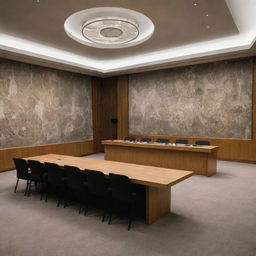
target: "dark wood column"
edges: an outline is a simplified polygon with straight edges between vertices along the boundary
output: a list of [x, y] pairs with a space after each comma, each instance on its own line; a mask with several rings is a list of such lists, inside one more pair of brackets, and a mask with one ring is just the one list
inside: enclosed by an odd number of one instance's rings
[[117, 137], [117, 77], [105, 78], [104, 79], [94, 77], [96, 78], [92, 78], [92, 99], [93, 121], [93, 128], [94, 150], [96, 152], [103, 152], [103, 147], [101, 144], [101, 140], [112, 139], [116, 139]]
[[117, 79], [117, 116], [118, 120], [117, 129], [117, 137], [118, 139], [122, 139], [127, 136], [128, 136], [129, 132], [129, 89], [128, 84], [129, 82], [127, 74], [123, 76], [119, 76]]

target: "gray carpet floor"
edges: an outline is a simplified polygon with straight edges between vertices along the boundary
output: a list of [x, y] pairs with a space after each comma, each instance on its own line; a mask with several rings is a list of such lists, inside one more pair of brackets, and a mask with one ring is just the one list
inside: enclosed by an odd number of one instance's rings
[[[34, 193], [29, 198], [23, 196], [25, 186], [25, 182], [20, 182], [17, 193], [13, 193], [16, 177], [16, 171], [0, 173], [0, 256], [77, 256], [84, 255], [124, 256], [128, 255], [137, 256], [158, 256], [162, 255], [185, 256], [256, 256], [256, 165], [234, 162], [218, 161], [218, 174], [211, 177], [195, 176], [172, 187], [172, 213], [162, 218], [149, 227], [140, 220], [133, 222], [131, 231], [127, 232], [127, 219], [114, 219], [112, 226], [101, 222], [101, 212], [89, 212], [88, 216], [78, 215], [78, 207], [73, 205], [65, 209], [56, 205], [56, 200], [50, 199], [48, 203], [39, 200], [39, 195]], [[96, 155], [95, 158], [102, 158], [102, 155]]]

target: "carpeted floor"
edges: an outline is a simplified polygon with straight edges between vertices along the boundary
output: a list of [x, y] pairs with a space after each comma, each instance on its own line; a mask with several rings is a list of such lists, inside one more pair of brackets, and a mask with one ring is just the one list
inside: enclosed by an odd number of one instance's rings
[[[112, 226], [101, 222], [100, 212], [90, 212], [88, 216], [78, 215], [77, 206], [72, 206], [65, 209], [61, 207], [56, 207], [56, 200], [50, 199], [48, 203], [39, 200], [39, 195], [33, 193], [29, 198], [23, 196], [25, 182], [20, 182], [17, 194], [13, 193], [16, 177], [16, 171], [0, 173], [0, 256], [76, 256], [80, 255], [87, 256], [124, 256], [128, 255], [137, 256], [158, 256], [162, 255], [181, 256], [256, 256], [256, 165], [242, 163], [218, 161], [218, 174], [212, 177], [194, 176], [187, 180], [176, 185], [172, 189], [172, 213], [162, 218], [151, 226], [146, 225], [140, 221], [134, 221], [131, 231], [127, 232], [127, 219], [114, 219]], [[102, 155], [96, 155], [95, 158], [102, 158]]]

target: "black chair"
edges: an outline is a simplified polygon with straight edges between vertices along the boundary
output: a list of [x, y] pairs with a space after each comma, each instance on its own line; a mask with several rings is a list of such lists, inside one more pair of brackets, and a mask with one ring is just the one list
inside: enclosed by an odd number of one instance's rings
[[[107, 211], [107, 205], [109, 201], [110, 193], [108, 183], [108, 181], [103, 173], [99, 171], [89, 170], [84, 170], [86, 171], [87, 185], [88, 191], [88, 195], [95, 196], [100, 199], [103, 200], [104, 206], [104, 210], [102, 220], [102, 222], [104, 222]], [[87, 212], [87, 203], [84, 214], [85, 216]]]
[[[47, 176], [45, 166], [41, 163], [39, 161], [33, 160], [28, 160], [28, 166], [30, 167], [31, 173], [31, 179], [29, 184], [28, 195], [29, 197], [31, 190], [31, 185], [32, 181], [35, 182], [35, 187], [37, 187], [37, 184], [40, 183], [45, 184], [47, 180]], [[40, 200], [42, 200], [43, 196], [43, 189], [41, 189], [41, 195]]]
[[65, 180], [66, 180], [64, 176], [64, 172], [61, 168], [61, 167], [56, 164], [52, 163], [47, 163], [46, 161], [45, 165], [47, 172], [47, 180], [46, 195], [45, 202], [47, 202], [48, 201], [49, 189], [51, 187], [57, 190], [58, 200], [57, 206], [61, 205], [60, 204], [61, 196], [61, 192], [64, 192], [66, 188]]
[[209, 143], [211, 142], [202, 140], [198, 140], [194, 143], [197, 145], [206, 146], [211, 144]]
[[175, 143], [178, 144], [188, 144], [188, 140], [184, 139], [176, 139]]
[[124, 141], [128, 141], [132, 142], [135, 141], [135, 137], [126, 137], [125, 136]]
[[165, 144], [169, 143], [169, 139], [163, 138], [159, 138], [155, 141], [158, 143], [167, 143]]
[[150, 138], [142, 138], [141, 137], [140, 142], [151, 142], [153, 140]]
[[14, 193], [16, 193], [18, 185], [20, 179], [26, 180], [27, 181], [24, 196], [27, 195], [29, 184], [29, 182], [31, 178], [31, 173], [30, 175], [29, 170], [27, 162], [23, 159], [17, 158], [13, 158], [14, 163], [16, 168], [17, 174], [17, 181], [15, 186]]
[[135, 197], [136, 195], [133, 190], [133, 185], [128, 177], [123, 175], [114, 174], [110, 173], [109, 176], [110, 180], [111, 192], [110, 212], [109, 223], [110, 224], [112, 219], [113, 205], [116, 202], [123, 203], [129, 206], [129, 219], [128, 230], [130, 230], [132, 221], [135, 203]]
[[64, 205], [64, 208], [66, 208], [70, 195], [70, 193], [75, 192], [80, 194], [78, 196], [80, 201], [79, 214], [80, 214], [82, 209], [83, 199], [86, 193], [86, 187], [87, 189], [85, 174], [83, 174], [79, 168], [71, 166], [64, 166], [64, 169], [67, 180], [66, 181], [67, 189], [66, 193], [66, 197]]

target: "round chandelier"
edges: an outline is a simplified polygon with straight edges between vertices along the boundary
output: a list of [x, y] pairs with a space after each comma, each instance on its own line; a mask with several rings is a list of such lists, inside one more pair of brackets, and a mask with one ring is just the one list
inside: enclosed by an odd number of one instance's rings
[[84, 10], [73, 14], [65, 20], [64, 28], [67, 34], [73, 39], [83, 44], [98, 48], [121, 48], [133, 46], [142, 43], [151, 37], [154, 31], [154, 26], [151, 20], [144, 15], [138, 12], [123, 8], [109, 7], [100, 7], [98, 8], [93, 8]]

